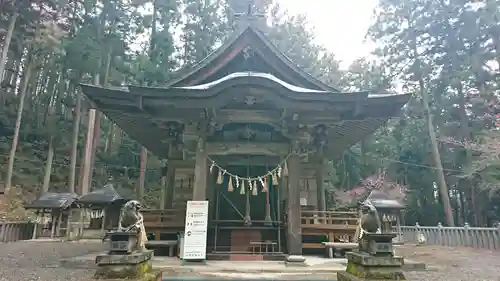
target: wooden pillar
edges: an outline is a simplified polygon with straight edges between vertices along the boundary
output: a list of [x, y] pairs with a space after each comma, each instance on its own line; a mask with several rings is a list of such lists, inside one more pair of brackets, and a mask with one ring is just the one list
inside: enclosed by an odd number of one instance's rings
[[[278, 179], [279, 193], [280, 204], [283, 204], [280, 202], [286, 201], [288, 196], [288, 175], [282, 175], [282, 177]], [[283, 161], [283, 160], [284, 159], [280, 160]], [[274, 186], [274, 183], [273, 184]]]
[[175, 167], [172, 161], [169, 162], [171, 163], [167, 163], [166, 170], [166, 184], [165, 188], [166, 188], [165, 196], [164, 201], [165, 199], [165, 209], [172, 209], [174, 196], [175, 182]]
[[101, 220], [102, 220], [101, 227], [101, 231], [104, 235], [106, 232], [106, 225], [107, 211], [107, 207], [104, 207], [102, 210], [102, 216]]
[[167, 165], [169, 165], [165, 162], [164, 164], [163, 162], [163, 167], [161, 169], [161, 176], [160, 191], [161, 191], [159, 208], [162, 210], [165, 209], [166, 204], [167, 200]]
[[401, 226], [401, 222], [402, 212], [400, 211], [399, 210], [396, 214], [396, 225], [398, 237], [398, 243], [402, 243], [403, 241], [402, 231]]
[[61, 237], [61, 226], [63, 215], [63, 210], [62, 207], [59, 211], [56, 230], [56, 235], [57, 237]]
[[92, 159], [93, 137], [94, 133], [94, 126], [96, 114], [96, 109], [90, 108], [88, 114], [88, 127], [85, 145], [84, 160], [83, 165], [82, 182], [80, 183], [81, 191], [80, 195], [86, 195], [90, 190], [90, 186], [92, 183], [92, 167], [91, 163]]
[[288, 169], [289, 173], [288, 182], [287, 219], [287, 231], [288, 251], [290, 255], [301, 255], [302, 253], [301, 219], [300, 192], [300, 186], [299, 182], [300, 178], [300, 159], [299, 155], [294, 153], [288, 159]]
[[216, 184], [217, 174], [217, 173], [213, 172], [215, 173], [207, 173], [207, 189], [206, 198], [209, 202], [209, 219], [213, 218], [215, 213], [215, 201], [217, 189], [221, 187], [221, 186]]
[[51, 231], [50, 238], [53, 239], [54, 237], [56, 226], [56, 222], [57, 224], [56, 220], [57, 216], [55, 216], [53, 211], [52, 210], [51, 217]]
[[195, 170], [193, 191], [193, 195], [192, 200], [206, 200], [207, 178], [208, 167], [207, 162], [207, 153], [205, 149], [205, 139], [200, 137], [198, 140], [196, 155]]
[[[318, 211], [322, 212], [326, 211], [326, 200], [325, 195], [324, 174], [324, 164], [325, 162], [323, 158], [320, 158], [319, 162], [316, 167], [315, 176], [316, 181], [317, 197], [317, 207]], [[322, 214], [323, 216], [323, 213], [319, 213]]]
[[[37, 237], [38, 226], [40, 218], [40, 214], [38, 210], [37, 209], [36, 214], [34, 225], [32, 236], [31, 240], [32, 239], [36, 239]], [[2, 240], [2, 235], [0, 235], [0, 241], [2, 241], [1, 238]], [[6, 226], [7, 225], [4, 225], [4, 229]]]

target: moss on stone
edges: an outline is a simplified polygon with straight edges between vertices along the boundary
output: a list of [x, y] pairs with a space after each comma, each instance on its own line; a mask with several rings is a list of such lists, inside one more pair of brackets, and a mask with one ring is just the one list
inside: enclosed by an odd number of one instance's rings
[[399, 269], [388, 267], [372, 267], [368, 268], [349, 262], [346, 269], [346, 272], [352, 275], [357, 278], [361, 279], [370, 280], [406, 280], [406, 278], [401, 270]]
[[147, 261], [138, 264], [116, 265], [117, 264], [111, 265], [102, 265], [98, 267], [94, 276], [97, 279], [139, 279], [141, 280], [152, 272], [152, 266], [151, 261]]

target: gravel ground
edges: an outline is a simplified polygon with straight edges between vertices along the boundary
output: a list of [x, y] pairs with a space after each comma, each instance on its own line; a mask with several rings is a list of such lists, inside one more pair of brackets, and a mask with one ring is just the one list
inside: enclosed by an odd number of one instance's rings
[[84, 255], [90, 253], [103, 251], [103, 244], [99, 242], [41, 242], [21, 241], [10, 243], [0, 243], [0, 281], [30, 281], [34, 280], [47, 281], [61, 281], [65, 280], [72, 281], [80, 281], [89, 280], [93, 274], [93, 270], [69, 269], [60, 268], [59, 263], [61, 259]]
[[461, 247], [454, 248], [437, 246], [403, 246], [396, 249], [397, 254], [414, 261], [424, 262], [431, 270], [423, 272], [410, 272], [406, 274], [407, 278], [412, 281], [422, 281], [426, 280], [437, 281], [500, 281], [500, 251], [494, 251]]
[[[101, 252], [105, 249], [101, 242], [86, 242], [82, 241], [70, 243], [62, 242], [30, 242], [22, 241], [13, 243], [0, 243], [0, 281], [29, 281], [33, 280], [48, 281], [87, 281], [92, 280], [93, 270], [61, 268], [59, 263], [61, 259]], [[412, 260], [426, 263], [431, 270], [423, 272], [408, 272], [406, 275], [409, 281], [500, 281], [500, 251], [492, 251], [464, 248], [451, 248], [431, 246], [424, 246], [418, 247], [404, 246], [397, 249], [398, 254]], [[284, 275], [275, 279], [291, 280], [306, 279], [325, 280], [335, 280], [335, 274], [318, 273], [320, 274], [294, 275]], [[204, 276], [210, 279], [234, 279], [229, 276], [225, 277]], [[171, 272], [170, 276], [178, 276], [185, 274]], [[190, 276], [197, 275], [191, 272]]]

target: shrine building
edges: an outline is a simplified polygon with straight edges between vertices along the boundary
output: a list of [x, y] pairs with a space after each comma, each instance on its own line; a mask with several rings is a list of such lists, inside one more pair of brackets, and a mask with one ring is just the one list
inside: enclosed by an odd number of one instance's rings
[[345, 93], [316, 79], [298, 67], [272, 44], [249, 16], [231, 38], [210, 55], [161, 87], [130, 86], [119, 88], [82, 85], [83, 93], [93, 106], [105, 115], [131, 137], [165, 162], [163, 198], [159, 198], [160, 210], [144, 210], [146, 230], [154, 234], [154, 240], [163, 240], [162, 235], [184, 231], [186, 200], [209, 200], [207, 257], [252, 258], [279, 258], [285, 255], [300, 255], [308, 249], [321, 248], [321, 241], [352, 241], [357, 224], [357, 213], [327, 209], [325, 188], [328, 181], [328, 172], [325, 166], [330, 160], [341, 156], [344, 151], [375, 131], [398, 113], [410, 96], [366, 91]]

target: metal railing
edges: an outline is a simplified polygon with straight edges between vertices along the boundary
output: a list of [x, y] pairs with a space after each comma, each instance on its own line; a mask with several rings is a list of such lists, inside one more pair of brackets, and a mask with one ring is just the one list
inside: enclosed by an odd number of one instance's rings
[[414, 243], [428, 245], [438, 245], [455, 247], [459, 246], [476, 248], [481, 249], [500, 250], [500, 227], [470, 227], [467, 223], [462, 227], [445, 227], [440, 224], [434, 227], [428, 226], [420, 226], [418, 223], [414, 226], [401, 226], [402, 237], [404, 242]]
[[31, 222], [0, 222], [0, 242], [13, 242], [23, 240], [28, 240], [32, 238], [35, 223]]

